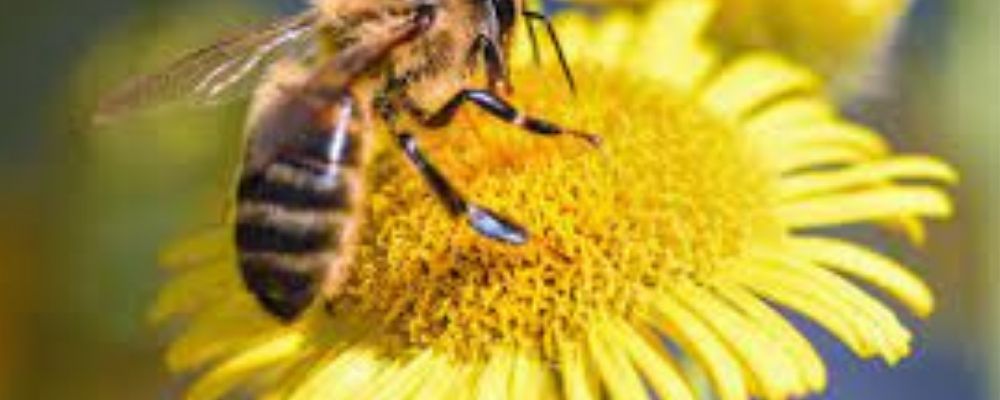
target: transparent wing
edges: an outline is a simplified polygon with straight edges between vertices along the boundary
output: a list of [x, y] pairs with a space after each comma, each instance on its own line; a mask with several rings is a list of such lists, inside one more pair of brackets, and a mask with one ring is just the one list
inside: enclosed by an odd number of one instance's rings
[[314, 11], [301, 14], [276, 21], [260, 27], [225, 37], [206, 47], [190, 52], [160, 71], [134, 78], [101, 98], [94, 116], [95, 121], [102, 122], [112, 120], [135, 112], [169, 104], [180, 103], [199, 105], [209, 105], [218, 103], [224, 100], [245, 95], [267, 65], [281, 57], [307, 57], [313, 49], [317, 15]]

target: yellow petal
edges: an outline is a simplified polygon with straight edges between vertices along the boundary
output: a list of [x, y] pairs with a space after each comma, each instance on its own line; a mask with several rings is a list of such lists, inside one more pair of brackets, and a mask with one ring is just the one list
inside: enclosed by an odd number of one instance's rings
[[[661, 46], [666, 43], [674, 45], [667, 48], [678, 46], [684, 46], [699, 41], [717, 7], [713, 1], [697, 0], [678, 0], [671, 4], [661, 3], [652, 8], [645, 17], [642, 37], [658, 39], [642, 41], [644, 46]], [[678, 54], [665, 53], [650, 54], [662, 60], [670, 60], [679, 61]]]
[[593, 374], [589, 369], [589, 361], [585, 352], [585, 348], [574, 342], [564, 340], [559, 343], [560, 349], [560, 353], [559, 358], [561, 377], [564, 384], [562, 385], [565, 397], [571, 400], [593, 400], [599, 398], [599, 390], [597, 382]]
[[[326, 366], [325, 356], [330, 350], [317, 346], [313, 351], [303, 355], [283, 368], [272, 368], [267, 376], [262, 379], [258, 378], [247, 384], [252, 385], [252, 392], [260, 394], [260, 398], [264, 400], [290, 400], [304, 383], [319, 366]], [[343, 349], [337, 349], [338, 354]]]
[[[226, 297], [243, 290], [241, 286], [237, 281], [235, 269], [226, 268], [232, 266], [227, 261], [216, 265], [205, 265], [177, 275], [165, 286], [160, 291], [154, 304], [149, 311], [148, 318], [151, 323], [156, 324], [164, 323], [170, 317], [192, 313], [208, 305], [215, 304], [225, 301]], [[214, 290], [204, 290], [210, 287]]]
[[699, 360], [699, 365], [703, 365], [711, 379], [717, 395], [721, 400], [742, 400], [748, 398], [748, 389], [743, 377], [743, 372], [738, 362], [713, 330], [712, 330], [699, 318], [677, 302], [673, 295], [666, 293], [658, 293], [651, 300], [649, 314], [644, 318], [682, 347], [686, 352]]
[[272, 366], [283, 360], [297, 358], [302, 356], [304, 338], [300, 332], [290, 332], [257, 346], [251, 348], [227, 360], [209, 371], [194, 383], [187, 394], [187, 399], [216, 399], [226, 394], [237, 384], [245, 380], [252, 374], [261, 368]]
[[831, 171], [807, 172], [784, 177], [779, 182], [780, 195], [785, 199], [804, 197], [856, 188], [860, 186], [877, 185], [886, 181], [903, 180], [917, 180], [948, 184], [954, 184], [957, 180], [957, 174], [953, 168], [939, 160], [930, 157], [916, 156], [898, 156], [892, 158], [854, 165], [850, 167]]
[[595, 322], [597, 325], [588, 336], [588, 346], [597, 370], [602, 377], [602, 381], [610, 393], [612, 398], [621, 400], [640, 399], [647, 397], [644, 385], [625, 355], [620, 349], [617, 342], [615, 346], [609, 345], [605, 325], [609, 323], [605, 320]]
[[726, 278], [742, 285], [749, 290], [770, 300], [777, 304], [790, 308], [808, 317], [825, 328], [861, 357], [869, 357], [875, 353], [875, 349], [865, 338], [865, 328], [857, 326], [849, 317], [857, 311], [833, 298], [831, 294], [818, 291], [811, 283], [796, 276], [776, 272], [772, 269], [758, 265], [758, 262], [750, 262], [726, 274]]
[[788, 241], [788, 245], [801, 257], [811, 260], [827, 267], [860, 279], [881, 288], [906, 305], [918, 316], [925, 317], [932, 312], [934, 304], [933, 295], [927, 285], [909, 270], [891, 259], [860, 246], [830, 238], [796, 236]]
[[681, 374], [677, 366], [671, 362], [671, 357], [666, 353], [662, 343], [650, 343], [625, 321], [614, 319], [609, 321], [608, 329], [609, 337], [609, 342], [621, 347], [652, 388], [661, 399], [686, 400], [694, 400], [695, 396], [686, 379]]
[[830, 291], [848, 303], [855, 309], [856, 318], [867, 320], [865, 324], [869, 327], [869, 340], [873, 340], [878, 346], [882, 357], [891, 365], [897, 362], [909, 353], [912, 335], [901, 323], [890, 309], [867, 293], [839, 276], [827, 270], [803, 263], [796, 270], [803, 273], [806, 279], [815, 283], [818, 290], [826, 290]]
[[884, 139], [878, 133], [860, 125], [844, 122], [825, 122], [827, 123], [808, 124], [778, 131], [766, 132], [759, 132], [760, 140], [784, 148], [797, 151], [803, 148], [830, 147], [842, 147], [870, 157], [878, 157], [886, 155], [889, 149]]
[[779, 132], [783, 130], [808, 124], [833, 121], [836, 117], [836, 111], [829, 101], [823, 98], [812, 96], [794, 96], [787, 99], [782, 100], [761, 110], [753, 115], [744, 122], [743, 128], [751, 134], [766, 132]]
[[432, 350], [422, 350], [413, 355], [397, 355], [396, 357], [402, 358], [399, 368], [394, 368], [379, 376], [377, 385], [372, 381], [364, 388], [374, 388], [375, 392], [370, 397], [366, 394], [362, 397], [377, 400], [391, 400], [409, 398], [419, 389], [420, 385], [428, 379], [428, 371], [433, 371], [436, 360]]
[[546, 376], [549, 372], [545, 370], [537, 356], [525, 350], [520, 350], [515, 355], [514, 366], [512, 370], [511, 391], [513, 398], [530, 400], [541, 399], [546, 390], [545, 386], [546, 382]]
[[755, 143], [760, 151], [769, 155], [764, 161], [772, 165], [776, 174], [782, 174], [798, 170], [811, 168], [848, 165], [873, 159], [871, 155], [847, 147], [831, 146], [806, 146], [791, 150], [775, 143]]
[[210, 306], [195, 316], [187, 330], [172, 343], [167, 352], [166, 359], [168, 367], [171, 371], [178, 372], [193, 369], [221, 356], [246, 347], [251, 347], [262, 340], [268, 340], [274, 336], [287, 334], [278, 324], [253, 312], [246, 312], [250, 307], [257, 306], [246, 299], [235, 296], [222, 303]]
[[427, 367], [421, 372], [425, 375], [420, 383], [420, 389], [410, 398], [417, 399], [443, 399], [452, 392], [453, 385], [457, 376], [457, 372], [444, 354], [435, 354]]
[[[579, 12], [568, 11], [558, 13], [553, 16], [553, 20], [562, 42], [564, 53], [568, 60], [573, 61], [586, 58], [587, 43], [594, 27], [590, 17]], [[525, 35], [523, 39], [515, 39], [512, 44], [513, 48], [512, 64], [529, 67], [534, 63], [529, 39]]]
[[635, 25], [632, 16], [625, 12], [613, 12], [603, 18], [599, 28], [590, 39], [586, 48], [587, 57], [598, 63], [612, 67], [620, 61], [624, 52], [634, 43], [635, 31]]
[[940, 190], [927, 187], [887, 187], [841, 194], [835, 194], [783, 204], [777, 208], [778, 216], [791, 228], [800, 228], [854, 223], [878, 220], [896, 216], [913, 215], [928, 217], [944, 218], [952, 215], [952, 205], [948, 196]]
[[350, 347], [344, 350], [336, 349], [327, 350], [331, 355], [319, 359], [316, 363], [317, 368], [309, 371], [307, 378], [297, 386], [295, 392], [288, 396], [289, 400], [306, 400], [324, 398], [334, 398], [357, 394], [359, 390], [367, 384], [373, 383], [375, 377], [389, 366], [389, 362], [378, 360], [377, 349], [367, 346], [360, 345]]
[[[413, 355], [397, 355], [381, 365], [380, 371], [365, 385], [352, 392], [351, 396], [360, 399], [373, 399], [386, 387], [394, 384], [397, 378], [402, 377], [401, 373], [412, 361]], [[355, 345], [342, 350], [335, 350], [326, 362], [331, 364], [323, 370], [332, 375], [346, 368], [360, 355], [359, 351], [363, 349], [364, 345]], [[317, 378], [315, 385], [308, 391], [301, 391], [300, 399], [322, 398], [321, 390], [323, 382], [323, 378]], [[348, 358], [342, 360], [343, 356]], [[321, 361], [316, 364], [324, 363]]]
[[824, 389], [826, 384], [826, 369], [822, 360], [808, 340], [780, 314], [769, 305], [745, 289], [730, 284], [718, 283], [713, 288], [734, 307], [738, 309], [754, 324], [755, 328], [764, 332], [776, 343], [784, 348], [791, 356], [808, 388], [813, 391], [820, 391]]
[[815, 89], [818, 85], [818, 79], [805, 69], [790, 64], [779, 57], [768, 53], [758, 53], [744, 56], [728, 64], [701, 94], [702, 103], [720, 116], [732, 120], [742, 120], [749, 116], [759, 106], [779, 96], [795, 91]]
[[201, 268], [204, 264], [224, 260], [231, 260], [234, 253], [234, 248], [231, 236], [231, 232], [227, 229], [209, 229], [198, 233], [188, 236], [171, 244], [160, 253], [159, 264], [172, 269], [180, 269], [193, 266]]
[[867, 82], [857, 82], [867, 66], [874, 61], [874, 53], [888, 44], [895, 27], [911, 2], [906, 0], [730, 0], [721, 2], [720, 13], [712, 23], [714, 37], [737, 49], [764, 47], [787, 55], [810, 66], [840, 83], [846, 80], [855, 85], [860, 85]]
[[703, 316], [702, 320], [716, 332], [739, 358], [752, 376], [761, 396], [770, 399], [781, 399], [791, 396], [799, 396], [805, 393], [806, 384], [800, 382], [794, 363], [783, 349], [733, 309], [724, 303], [715, 295], [692, 285], [674, 286], [676, 297], [697, 315]]
[[649, 78], [665, 80], [672, 87], [682, 92], [690, 92], [700, 85], [719, 63], [718, 53], [702, 42], [699, 38], [715, 9], [715, 2], [698, 0], [685, 0], [659, 4], [650, 11], [640, 29], [637, 38], [657, 38], [657, 40], [637, 40], [636, 57], [627, 57], [638, 71], [643, 71]]
[[511, 374], [514, 360], [513, 351], [505, 348], [502, 348], [491, 354], [488, 362], [480, 375], [477, 387], [477, 398], [480, 400], [503, 400], [511, 398], [510, 393]]
[[899, 216], [897, 217], [888, 219], [881, 222], [882, 226], [889, 231], [901, 234], [912, 244], [918, 246], [924, 246], [927, 236], [926, 227], [923, 221], [918, 216]]
[[477, 383], [483, 366], [481, 362], [469, 362], [459, 363], [455, 381], [452, 392], [447, 398], [459, 400], [475, 400], [477, 395]]
[[765, 266], [757, 266], [751, 269], [761, 270], [766, 268], [794, 282], [804, 289], [823, 294], [827, 300], [841, 309], [841, 313], [854, 327], [857, 331], [862, 333], [861, 339], [869, 343], [890, 364], [895, 363], [909, 352], [910, 333], [898, 320], [891, 310], [854, 285], [826, 269], [818, 267], [806, 260], [791, 256], [784, 256], [772, 251], [770, 254], [760, 256], [773, 261]]

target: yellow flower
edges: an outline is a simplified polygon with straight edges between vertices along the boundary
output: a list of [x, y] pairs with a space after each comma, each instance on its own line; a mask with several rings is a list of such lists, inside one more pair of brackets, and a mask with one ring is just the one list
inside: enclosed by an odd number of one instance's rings
[[[764, 48], [778, 51], [798, 61], [806, 63], [828, 77], [835, 77], [844, 85], [857, 85], [850, 80], [862, 78], [871, 61], [892, 37], [901, 18], [909, 8], [910, 0], [716, 0], [718, 11], [710, 25], [710, 33], [717, 39], [737, 49]], [[675, 0], [563, 0], [568, 2], [638, 6]]]
[[893, 155], [878, 134], [839, 118], [822, 94], [822, 83], [810, 72], [768, 53], [751, 53], [725, 62], [699, 37], [712, 10], [708, 2], [686, 1], [661, 6], [642, 20], [613, 16], [594, 24], [572, 15], [558, 22], [582, 87], [579, 97], [568, 96], [553, 62], [539, 69], [518, 61], [517, 99], [529, 111], [602, 134], [606, 144], [596, 151], [572, 139], [534, 137], [470, 111], [452, 128], [422, 137], [431, 154], [468, 195], [522, 222], [534, 234], [528, 245], [511, 248], [482, 238], [448, 216], [398, 154], [385, 150], [374, 169], [369, 223], [349, 291], [330, 313], [318, 306], [294, 324], [282, 325], [263, 313], [242, 287], [225, 229], [187, 240], [166, 251], [164, 262], [176, 276], [163, 290], [151, 316], [157, 323], [186, 315], [185, 329], [169, 348], [167, 358], [171, 371], [199, 374], [189, 392], [190, 398], [214, 398], [237, 391], [275, 398], [574, 398], [641, 398], [694, 399], [698, 390], [689, 367], [697, 364], [720, 399], [787, 398], [822, 391], [827, 382], [824, 364], [809, 342], [782, 316], [777, 307], [800, 313], [824, 327], [863, 358], [880, 357], [892, 365], [910, 352], [911, 335], [887, 306], [853, 282], [860, 281], [887, 294], [917, 316], [928, 316], [934, 304], [928, 287], [902, 265], [859, 244], [822, 235], [814, 229], [869, 222], [900, 231], [919, 244], [924, 238], [923, 218], [949, 216], [950, 200], [938, 185], [956, 181], [952, 168], [930, 157]]

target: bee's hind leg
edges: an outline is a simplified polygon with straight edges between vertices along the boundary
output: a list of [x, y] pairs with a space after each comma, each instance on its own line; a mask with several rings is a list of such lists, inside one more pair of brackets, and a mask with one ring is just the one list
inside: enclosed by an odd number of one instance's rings
[[452, 215], [464, 217], [471, 227], [483, 236], [509, 244], [520, 245], [526, 243], [528, 239], [528, 232], [516, 223], [482, 206], [467, 202], [452, 186], [448, 181], [423, 153], [419, 148], [415, 138], [407, 132], [401, 132], [396, 135], [398, 144], [410, 162], [414, 166], [446, 208]]

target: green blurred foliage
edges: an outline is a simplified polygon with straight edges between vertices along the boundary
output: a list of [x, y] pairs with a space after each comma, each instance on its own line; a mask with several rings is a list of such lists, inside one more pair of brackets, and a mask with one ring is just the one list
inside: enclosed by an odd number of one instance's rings
[[238, 159], [244, 101], [209, 109], [179, 110], [138, 115], [107, 126], [93, 126], [89, 118], [98, 96], [130, 75], [160, 67], [171, 59], [218, 36], [260, 21], [274, 11], [247, 1], [198, 2], [59, 1], [49, 6], [19, 6], [25, 11], [0, 17], [20, 27], [17, 41], [4, 50], [6, 67], [18, 69], [4, 75], [16, 81], [1, 97], [21, 110], [2, 139], [4, 175], [11, 175], [2, 198], [13, 203], [4, 208], [14, 220], [3, 219], [3, 285], [23, 290], [2, 290], [4, 335], [0, 336], [0, 372], [8, 372], [0, 382], [0, 398], [156, 398], [173, 391], [179, 380], [169, 375], [160, 362], [165, 336], [146, 323], [145, 309], [152, 301], [161, 276], [155, 264], [158, 248], [170, 238], [213, 222], [229, 185], [229, 170]]
[[947, 235], [955, 246], [940, 246], [937, 253], [946, 254], [958, 253], [962, 255], [948, 258], [972, 266], [969, 276], [957, 277], [961, 284], [972, 286], [976, 295], [965, 304], [967, 312], [979, 314], [984, 324], [981, 335], [985, 340], [976, 351], [984, 351], [992, 358], [992, 372], [985, 376], [992, 386], [991, 394], [1000, 397], [1000, 207], [1000, 92], [1000, 1], [957, 1], [954, 29], [949, 32], [943, 60], [945, 71], [941, 84], [944, 88], [944, 102], [925, 101], [927, 111], [941, 118], [937, 130], [929, 140], [964, 171], [964, 182], [960, 190], [960, 209], [959, 224]]

